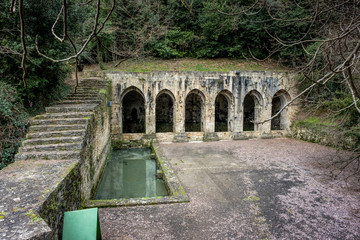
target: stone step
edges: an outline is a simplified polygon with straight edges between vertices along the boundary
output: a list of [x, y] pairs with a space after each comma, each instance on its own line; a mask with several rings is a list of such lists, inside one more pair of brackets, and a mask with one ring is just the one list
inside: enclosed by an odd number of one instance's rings
[[68, 97], [64, 100], [99, 100], [99, 97]]
[[88, 125], [80, 124], [74, 124], [72, 125], [32, 125], [30, 128], [30, 132], [44, 132], [61, 131], [80, 130], [86, 130], [87, 126]]
[[107, 86], [108, 82], [106, 81], [83, 81], [81, 82], [80, 82], [78, 87], [87, 86]]
[[86, 118], [59, 118], [49, 119], [33, 120], [32, 122], [32, 126], [41, 125], [75, 125], [84, 124], [88, 124], [89, 120], [89, 117], [84, 117]]
[[81, 89], [85, 89], [92, 90], [99, 89], [107, 87], [107, 84], [97, 83], [86, 83], [82, 84], [79, 84], [79, 85], [77, 89], [77, 90]]
[[94, 85], [90, 84], [88, 85], [80, 86], [77, 88], [77, 92], [85, 92], [87, 91], [98, 92], [102, 89], [106, 89], [109, 87], [106, 85]]
[[81, 81], [83, 82], [79, 83], [79, 87], [86, 86], [91, 86], [89, 87], [98, 86], [107, 86], [108, 84], [108, 82], [106, 81]]
[[68, 136], [64, 137], [57, 137], [41, 138], [27, 139], [21, 143], [24, 148], [25, 146], [42, 145], [54, 144], [65, 143], [69, 143], [80, 142], [84, 139], [83, 138], [82, 136]]
[[78, 91], [99, 91], [100, 89], [107, 88], [107, 85], [100, 85], [96, 86], [91, 85], [87, 86], [79, 86], [77, 90]]
[[74, 94], [99, 94], [100, 90], [98, 89], [94, 90], [79, 90], [75, 93], [71, 93]]
[[85, 112], [92, 111], [99, 105], [97, 104], [79, 104], [75, 105], [64, 105], [48, 107], [46, 108], [46, 112], [49, 113], [55, 113], [74, 112]]
[[44, 152], [29, 152], [18, 154], [15, 157], [15, 161], [22, 160], [80, 160], [80, 151], [48, 151]]
[[58, 103], [58, 104], [62, 105], [67, 104], [99, 104], [103, 101], [100, 99], [85, 100], [81, 98], [78, 99], [72, 100], [70, 100], [66, 99]]
[[108, 84], [108, 81], [97, 79], [83, 79], [79, 84], [79, 86], [89, 84]]
[[76, 150], [80, 151], [82, 147], [82, 143], [80, 142], [77, 142], [73, 143], [64, 143], [52, 144], [42, 145], [26, 146], [22, 147], [19, 149], [19, 153], [34, 152], [56, 151], [71, 151]]
[[86, 131], [85, 129], [81, 129], [81, 130], [60, 131], [56, 131], [40, 132], [31, 132], [27, 134], [26, 138], [29, 139], [49, 138], [64, 137], [84, 137], [86, 133]]
[[98, 83], [86, 82], [88, 83], [79, 84], [78, 88], [76, 89], [95, 89], [104, 88], [108, 87], [108, 83]]
[[40, 115], [34, 117], [34, 119], [38, 120], [45, 119], [65, 118], [91, 118], [93, 114], [92, 112], [71, 112], [69, 113], [48, 113]]
[[99, 98], [99, 93], [73, 93], [67, 96], [69, 97], [84, 98], [90, 97], [93, 98]]
[[[76, 93], [83, 93], [81, 94], [87, 93], [96, 94], [100, 92], [103, 88], [99, 87], [94, 88], [90, 89], [84, 88], [77, 89]], [[75, 94], [75, 92], [72, 92], [72, 94]]]
[[75, 95], [73, 94], [81, 95], [87, 95], [91, 94], [94, 95], [98, 95], [100, 91], [99, 89], [95, 90], [85, 90], [87, 91], [83, 90], [78, 90], [76, 93], [74, 92], [70, 94]]
[[90, 82], [105, 82], [107, 83], [108, 81], [101, 77], [89, 77], [82, 79], [83, 80], [79, 83]]

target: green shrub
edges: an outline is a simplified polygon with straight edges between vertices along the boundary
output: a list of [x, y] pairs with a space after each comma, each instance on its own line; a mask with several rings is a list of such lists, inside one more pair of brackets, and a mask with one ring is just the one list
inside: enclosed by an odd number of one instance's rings
[[15, 88], [8, 84], [4, 82], [0, 81], [0, 140], [1, 138], [0, 147], [0, 170], [6, 166], [14, 161], [14, 156], [16, 153], [21, 142], [21, 140], [25, 135], [27, 131], [29, 124], [29, 116], [25, 110], [21, 101], [17, 93]]

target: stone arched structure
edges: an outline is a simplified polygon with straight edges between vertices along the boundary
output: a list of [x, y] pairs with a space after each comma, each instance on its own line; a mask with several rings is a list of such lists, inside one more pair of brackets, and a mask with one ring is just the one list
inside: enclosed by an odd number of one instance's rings
[[167, 89], [163, 89], [157, 94], [156, 99], [155, 110], [156, 108], [156, 132], [175, 132], [175, 122], [176, 117], [175, 113], [176, 109], [176, 101], [175, 97], [171, 91]]
[[234, 98], [232, 93], [228, 90], [221, 90], [217, 95], [215, 99], [215, 132], [229, 132], [233, 131], [234, 117]]
[[245, 96], [243, 103], [243, 131], [258, 131], [259, 129], [259, 125], [254, 123], [252, 122], [260, 120], [260, 118], [264, 104], [263, 98], [261, 94], [256, 90], [250, 90]]
[[[272, 99], [272, 106], [271, 115], [273, 116], [281, 110], [291, 99], [290, 95], [287, 91], [282, 89], [282, 90], [277, 91], [274, 95]], [[288, 114], [288, 110], [286, 107], [279, 115], [271, 120], [271, 130], [288, 130], [290, 127], [290, 123]]]
[[[112, 81], [112, 133], [114, 139], [130, 140], [143, 139], [156, 139], [160, 141], [214, 140], [219, 139], [241, 139], [249, 137], [266, 136], [270, 134], [284, 134], [277, 131], [271, 132], [271, 122], [269, 121], [252, 127], [251, 131], [244, 131], [244, 116], [246, 125], [247, 114], [253, 111], [252, 119], [260, 121], [271, 117], [273, 96], [276, 96], [274, 103], [282, 106], [288, 102], [291, 96], [295, 95], [294, 89], [289, 87], [294, 85], [293, 75], [286, 73], [280, 73], [264, 71], [232, 71], [228, 73], [206, 72], [177, 72], [156, 71], [147, 73], [111, 72], [105, 74], [107, 79]], [[122, 118], [124, 97], [131, 91], [137, 92], [144, 101], [145, 117], [145, 133], [124, 133]], [[168, 104], [172, 99], [173, 105], [173, 115], [169, 108], [163, 109], [162, 114], [168, 116], [167, 121], [173, 116], [172, 131], [162, 132], [157, 131], [156, 124], [160, 110], [156, 113], [161, 97]], [[279, 129], [288, 129], [290, 121], [296, 111], [296, 107], [292, 106], [281, 114], [280, 119]], [[220, 119], [227, 122], [227, 129], [218, 129], [215, 122]], [[194, 123], [198, 125], [197, 129], [186, 128], [186, 122]], [[283, 89], [290, 89], [288, 93]], [[222, 108], [222, 114], [218, 108]]]
[[121, 105], [121, 111], [120, 109], [121, 117], [121, 124], [123, 133], [145, 133], [146, 121], [145, 103], [145, 99], [144, 95], [141, 90], [136, 87], [132, 86], [124, 91], [121, 95], [120, 99]]
[[197, 89], [192, 89], [187, 95], [185, 99], [185, 131], [188, 132], [203, 132], [205, 128], [205, 100], [206, 102], [205, 96], [201, 91]]

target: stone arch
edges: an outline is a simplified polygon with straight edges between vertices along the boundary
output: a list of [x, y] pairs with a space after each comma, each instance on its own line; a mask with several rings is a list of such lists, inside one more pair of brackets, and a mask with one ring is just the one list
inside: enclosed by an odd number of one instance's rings
[[219, 132], [232, 131], [233, 129], [233, 122], [234, 106], [234, 102], [233, 95], [230, 91], [226, 90], [221, 90], [217, 95], [215, 99], [215, 132]]
[[204, 129], [205, 119], [205, 96], [201, 91], [197, 89], [194, 89], [188, 93], [185, 100], [185, 131], [188, 132], [203, 132], [205, 128]]
[[121, 106], [121, 111], [122, 118], [121, 116], [122, 133], [145, 133], [145, 104], [145, 97], [141, 90], [133, 86], [125, 89], [120, 98]]
[[159, 92], [156, 97], [155, 105], [156, 112], [155, 117], [156, 115], [156, 132], [174, 132], [175, 122], [175, 116], [176, 102], [175, 97], [171, 91], [167, 89], [164, 89]]
[[[271, 116], [273, 116], [281, 110], [291, 99], [290, 95], [287, 91], [282, 89], [275, 93], [272, 99], [272, 109]], [[286, 107], [277, 117], [276, 117], [271, 120], [271, 130], [288, 130], [290, 126], [290, 122], [288, 116], [288, 111]]]
[[256, 131], [260, 130], [258, 124], [255, 124], [251, 121], [258, 121], [260, 117], [263, 107], [263, 98], [261, 94], [257, 91], [256, 90], [252, 90], [246, 94], [244, 99], [243, 102], [243, 131]]

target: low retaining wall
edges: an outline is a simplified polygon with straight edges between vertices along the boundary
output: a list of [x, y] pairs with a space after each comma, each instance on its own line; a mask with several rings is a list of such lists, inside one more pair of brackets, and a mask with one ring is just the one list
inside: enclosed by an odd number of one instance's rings
[[95, 78], [83, 80], [77, 93], [71, 95], [66, 99], [54, 106], [47, 108], [47, 113], [33, 118], [31, 128], [16, 157], [16, 162], [0, 171], [0, 196], [1, 200], [0, 207], [0, 239], [58, 239], [61, 235], [64, 211], [74, 210], [80, 208], [83, 202], [90, 197], [96, 186], [110, 148], [110, 109], [107, 105], [111, 92], [107, 82], [100, 79]]
[[[214, 133], [194, 132], [188, 132], [184, 133], [184, 140], [180, 142], [191, 141], [208, 141], [231, 140], [244, 140], [254, 138], [266, 138], [287, 137], [291, 135], [289, 130], [273, 130], [266, 134], [262, 133], [258, 131], [245, 131], [238, 135], [234, 134], [231, 132], [218, 132]], [[169, 133], [158, 133], [151, 135], [140, 133], [132, 133], [120, 134], [122, 140], [114, 139], [113, 143], [123, 145], [121, 148], [133, 147], [136, 142], [143, 144], [148, 144], [151, 142], [174, 142], [174, 137], [176, 133], [167, 132]]]
[[305, 125], [300, 123], [296, 123], [291, 126], [290, 137], [302, 140], [321, 144], [322, 145], [329, 146], [342, 149], [352, 149], [356, 148], [360, 141], [359, 134], [352, 134], [338, 131], [338, 126], [328, 126], [317, 124], [311, 124]]

